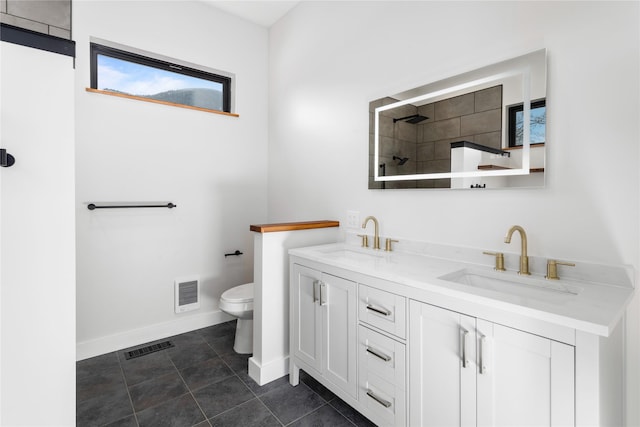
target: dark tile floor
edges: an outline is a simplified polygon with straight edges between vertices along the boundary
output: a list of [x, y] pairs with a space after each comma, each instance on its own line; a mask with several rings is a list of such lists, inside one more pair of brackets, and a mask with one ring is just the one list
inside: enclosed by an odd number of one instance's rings
[[247, 374], [247, 355], [236, 354], [232, 348], [235, 330], [235, 320], [166, 339], [176, 346], [127, 361], [124, 353], [151, 343], [77, 362], [77, 395], [76, 426], [160, 427], [273, 426], [277, 427], [288, 426], [373, 426], [373, 424], [312, 378], [301, 371], [301, 383], [293, 388], [285, 377], [259, 387]]

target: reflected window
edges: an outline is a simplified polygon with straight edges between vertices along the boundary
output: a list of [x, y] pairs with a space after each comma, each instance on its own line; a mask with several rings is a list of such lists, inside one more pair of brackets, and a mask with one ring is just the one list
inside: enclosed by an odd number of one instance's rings
[[173, 63], [148, 57], [125, 51], [91, 43], [91, 88], [143, 98], [225, 112], [230, 112], [230, 96], [231, 78]]
[[[530, 115], [530, 144], [540, 144], [545, 143], [546, 137], [546, 99], [531, 102]], [[509, 107], [508, 115], [509, 119], [509, 147], [523, 146], [523, 134], [524, 130], [523, 121], [523, 103]]]

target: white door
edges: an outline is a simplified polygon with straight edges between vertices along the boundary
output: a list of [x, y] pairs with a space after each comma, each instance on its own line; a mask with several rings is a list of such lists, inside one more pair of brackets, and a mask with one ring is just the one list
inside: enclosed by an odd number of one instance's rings
[[293, 301], [292, 326], [294, 332], [292, 346], [295, 357], [320, 373], [322, 369], [322, 310], [319, 303], [320, 291], [321, 272], [295, 264], [293, 268], [293, 276], [292, 280], [294, 284], [291, 297]]
[[410, 301], [409, 368], [410, 426], [476, 426], [476, 376], [475, 319], [458, 313], [415, 301]]
[[0, 145], [16, 158], [15, 164], [9, 168], [0, 168], [0, 359], [0, 425], [75, 425], [75, 274], [74, 117], [73, 58], [5, 42], [0, 42]]
[[320, 297], [324, 318], [323, 338], [324, 346], [324, 374], [327, 379], [343, 389], [351, 395], [356, 398], [357, 382], [357, 374], [356, 370], [357, 360], [356, 316], [357, 314], [356, 283], [339, 277], [323, 274]]
[[534, 335], [478, 319], [477, 323], [478, 337], [478, 360], [483, 362], [483, 369], [479, 371], [477, 383], [477, 406], [478, 426], [503, 426], [507, 427], [528, 426], [574, 426], [574, 354], [573, 347]]

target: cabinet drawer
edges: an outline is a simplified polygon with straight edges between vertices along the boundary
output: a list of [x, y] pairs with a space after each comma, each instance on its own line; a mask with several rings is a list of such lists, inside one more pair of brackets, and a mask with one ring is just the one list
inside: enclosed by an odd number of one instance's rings
[[358, 330], [359, 344], [358, 350], [359, 358], [359, 364], [361, 377], [368, 372], [373, 372], [379, 377], [403, 389], [405, 384], [405, 345], [364, 326], [360, 325]]
[[359, 330], [359, 347], [358, 351], [359, 357], [359, 400], [365, 408], [365, 414], [380, 426], [400, 426], [405, 424], [406, 412], [406, 370], [405, 345], [396, 341], [377, 332], [360, 325]]
[[359, 320], [388, 332], [401, 338], [405, 338], [406, 334], [406, 298], [361, 284], [359, 286]]

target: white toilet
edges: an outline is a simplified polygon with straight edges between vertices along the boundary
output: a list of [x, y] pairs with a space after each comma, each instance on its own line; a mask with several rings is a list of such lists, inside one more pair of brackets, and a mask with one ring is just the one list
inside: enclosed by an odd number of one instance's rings
[[223, 293], [220, 299], [219, 308], [226, 313], [238, 318], [236, 328], [234, 347], [234, 351], [240, 354], [250, 354], [253, 350], [253, 320], [254, 298], [254, 283], [248, 283], [231, 288]]

